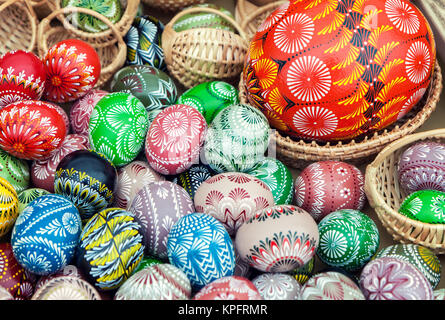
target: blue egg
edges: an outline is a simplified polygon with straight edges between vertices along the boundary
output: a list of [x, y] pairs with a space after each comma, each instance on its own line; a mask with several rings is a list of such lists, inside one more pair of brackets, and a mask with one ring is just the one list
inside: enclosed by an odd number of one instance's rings
[[194, 289], [198, 290], [213, 281], [220, 278], [233, 275], [235, 267], [235, 256], [234, 247], [231, 239], [223, 224], [208, 214], [200, 213], [191, 213], [179, 219], [172, 227], [169, 233], [167, 243], [167, 252], [170, 263], [183, 271], [189, 279]]
[[12, 249], [15, 257], [21, 266], [33, 273], [39, 275], [46, 275], [54, 273], [58, 271], [70, 263], [74, 255], [79, 242], [81, 231], [81, 219], [78, 210], [72, 202], [62, 196], [54, 194], [48, 194], [39, 197], [32, 201], [28, 205], [18, 217], [12, 231], [11, 240]]

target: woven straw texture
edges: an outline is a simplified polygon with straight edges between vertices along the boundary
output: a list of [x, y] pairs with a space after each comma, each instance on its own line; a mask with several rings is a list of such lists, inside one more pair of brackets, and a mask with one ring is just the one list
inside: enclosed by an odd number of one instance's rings
[[205, 2], [205, 0], [142, 0], [143, 3], [146, 4], [151, 7], [159, 9], [164, 11], [171, 12], [177, 11], [183, 8], [196, 4], [200, 4]]

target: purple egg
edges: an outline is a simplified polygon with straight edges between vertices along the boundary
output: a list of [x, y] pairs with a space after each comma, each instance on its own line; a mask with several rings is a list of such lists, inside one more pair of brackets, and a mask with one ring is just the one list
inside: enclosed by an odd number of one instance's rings
[[195, 212], [194, 204], [186, 190], [173, 182], [167, 181], [157, 181], [144, 186], [136, 195], [133, 200], [129, 209], [139, 220], [142, 226], [142, 232], [144, 236], [145, 253], [162, 259], [167, 258], [167, 238], [171, 228], [180, 218], [190, 213]]
[[416, 191], [423, 190], [435, 190], [445, 192], [445, 144], [429, 141], [425, 141], [423, 142], [419, 142], [407, 148], [402, 154], [399, 160], [398, 167], [398, 171], [399, 183], [401, 187], [406, 194], [410, 194]]

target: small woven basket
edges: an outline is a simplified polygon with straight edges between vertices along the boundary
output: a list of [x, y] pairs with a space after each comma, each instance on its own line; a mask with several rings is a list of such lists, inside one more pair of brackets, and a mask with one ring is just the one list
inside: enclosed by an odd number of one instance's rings
[[122, 36], [115, 26], [105, 17], [93, 10], [83, 8], [69, 7], [53, 11], [50, 15], [43, 19], [38, 26], [38, 54], [42, 59], [49, 49], [51, 47], [58, 42], [66, 39], [75, 38], [75, 35], [58, 23], [57, 16], [61, 14], [66, 14], [76, 12], [88, 14], [103, 21], [111, 30], [117, 40], [107, 46], [99, 45], [97, 43], [85, 41], [91, 45], [97, 52], [100, 58], [101, 66], [101, 72], [100, 77], [95, 87], [101, 87], [125, 64], [126, 58], [127, 48]]
[[[359, 140], [342, 141], [330, 143], [324, 143], [299, 139], [295, 139], [281, 134], [276, 129], [270, 141], [276, 148], [276, 153], [281, 161], [294, 168], [301, 169], [314, 162], [329, 160], [345, 161], [357, 165], [368, 162], [386, 146], [390, 143], [407, 135], [412, 133], [424, 124], [436, 108], [438, 102], [443, 88], [441, 68], [438, 61], [435, 66], [434, 74], [428, 91], [419, 103], [408, 113], [402, 118], [383, 130], [374, 133]], [[240, 99], [241, 103], [248, 103], [247, 93], [242, 76], [239, 87]]]
[[[206, 81], [219, 80], [231, 83], [235, 83], [239, 82], [239, 77], [243, 69], [244, 60], [248, 47], [248, 41], [244, 32], [239, 25], [234, 19], [219, 11], [212, 8], [188, 8], [175, 15], [171, 21], [166, 25], [162, 35], [162, 45], [168, 70], [185, 88], [190, 88]], [[219, 15], [233, 25], [239, 34], [226, 30], [210, 28], [202, 28], [190, 29], [178, 32], [173, 29], [173, 26], [178, 19], [186, 14], [207, 12]]]
[[235, 17], [237, 21], [241, 24], [246, 20], [248, 16], [252, 15], [257, 10], [269, 5], [280, 2], [282, 3], [286, 2], [290, 2], [287, 0], [288, 1], [278, 0], [249, 0], [251, 1], [243, 0], [238, 0], [236, 1], [235, 10]]
[[413, 220], [399, 213], [398, 210], [406, 196], [399, 185], [397, 164], [401, 155], [410, 145], [427, 139], [438, 142], [445, 143], [445, 129], [438, 129], [429, 131], [408, 135], [390, 144], [381, 151], [372, 163], [367, 166], [365, 177], [365, 191], [370, 205], [375, 211], [382, 224], [395, 241], [403, 243], [414, 243], [429, 248], [437, 254], [445, 254], [445, 224], [431, 224]]
[[37, 41], [37, 31], [38, 19], [29, 0], [9, 0], [0, 2], [0, 54], [3, 54], [9, 51], [16, 50], [23, 50], [33, 52], [35, 49]]
[[[58, 14], [57, 18], [61, 21], [65, 29], [71, 32], [77, 39], [85, 41], [91, 44], [95, 44], [95, 48], [101, 46], [105, 47], [115, 43], [117, 40], [116, 31], [123, 37], [126, 35], [132, 24], [137, 14], [139, 8], [140, 0], [121, 0], [121, 5], [125, 8], [121, 18], [117, 23], [113, 24], [116, 29], [107, 28], [109, 29], [96, 33], [86, 32], [78, 28], [70, 22], [71, 19], [65, 14]], [[61, 1], [53, 0], [55, 4], [54, 10], [59, 11], [61, 8]]]
[[48, 15], [54, 10], [55, 10], [56, 2], [59, 0], [30, 0], [30, 2], [39, 20], [42, 19]]
[[205, 0], [142, 0], [143, 3], [153, 8], [155, 8], [164, 11], [170, 12], [174, 12], [192, 5], [196, 4], [200, 4], [205, 2]]

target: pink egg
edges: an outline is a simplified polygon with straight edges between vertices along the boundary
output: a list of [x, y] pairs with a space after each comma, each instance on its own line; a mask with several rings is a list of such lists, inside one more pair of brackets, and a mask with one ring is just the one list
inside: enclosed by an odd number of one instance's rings
[[228, 276], [215, 280], [199, 290], [196, 294], [192, 300], [263, 300], [258, 290], [252, 282], [246, 278], [235, 276]]
[[79, 99], [74, 102], [70, 110], [70, 114], [71, 126], [74, 133], [85, 135], [88, 135], [89, 120], [92, 112], [95, 106], [99, 100], [103, 97], [108, 94], [108, 92], [100, 89], [93, 89], [86, 94], [86, 95]]
[[308, 166], [300, 173], [295, 182], [295, 198], [296, 205], [311, 214], [316, 221], [320, 220], [329, 213], [342, 209], [350, 209], [361, 210], [364, 206], [366, 200], [366, 196], [364, 190], [364, 175], [358, 168], [345, 162], [333, 161], [319, 161]]
[[204, 142], [207, 126], [205, 118], [193, 107], [185, 105], [172, 105], [162, 110], [155, 118], [151, 124], [147, 134], [145, 146], [145, 154], [150, 166], [158, 172], [165, 175], [173, 175], [183, 173], [194, 164], [198, 163], [201, 148]]

